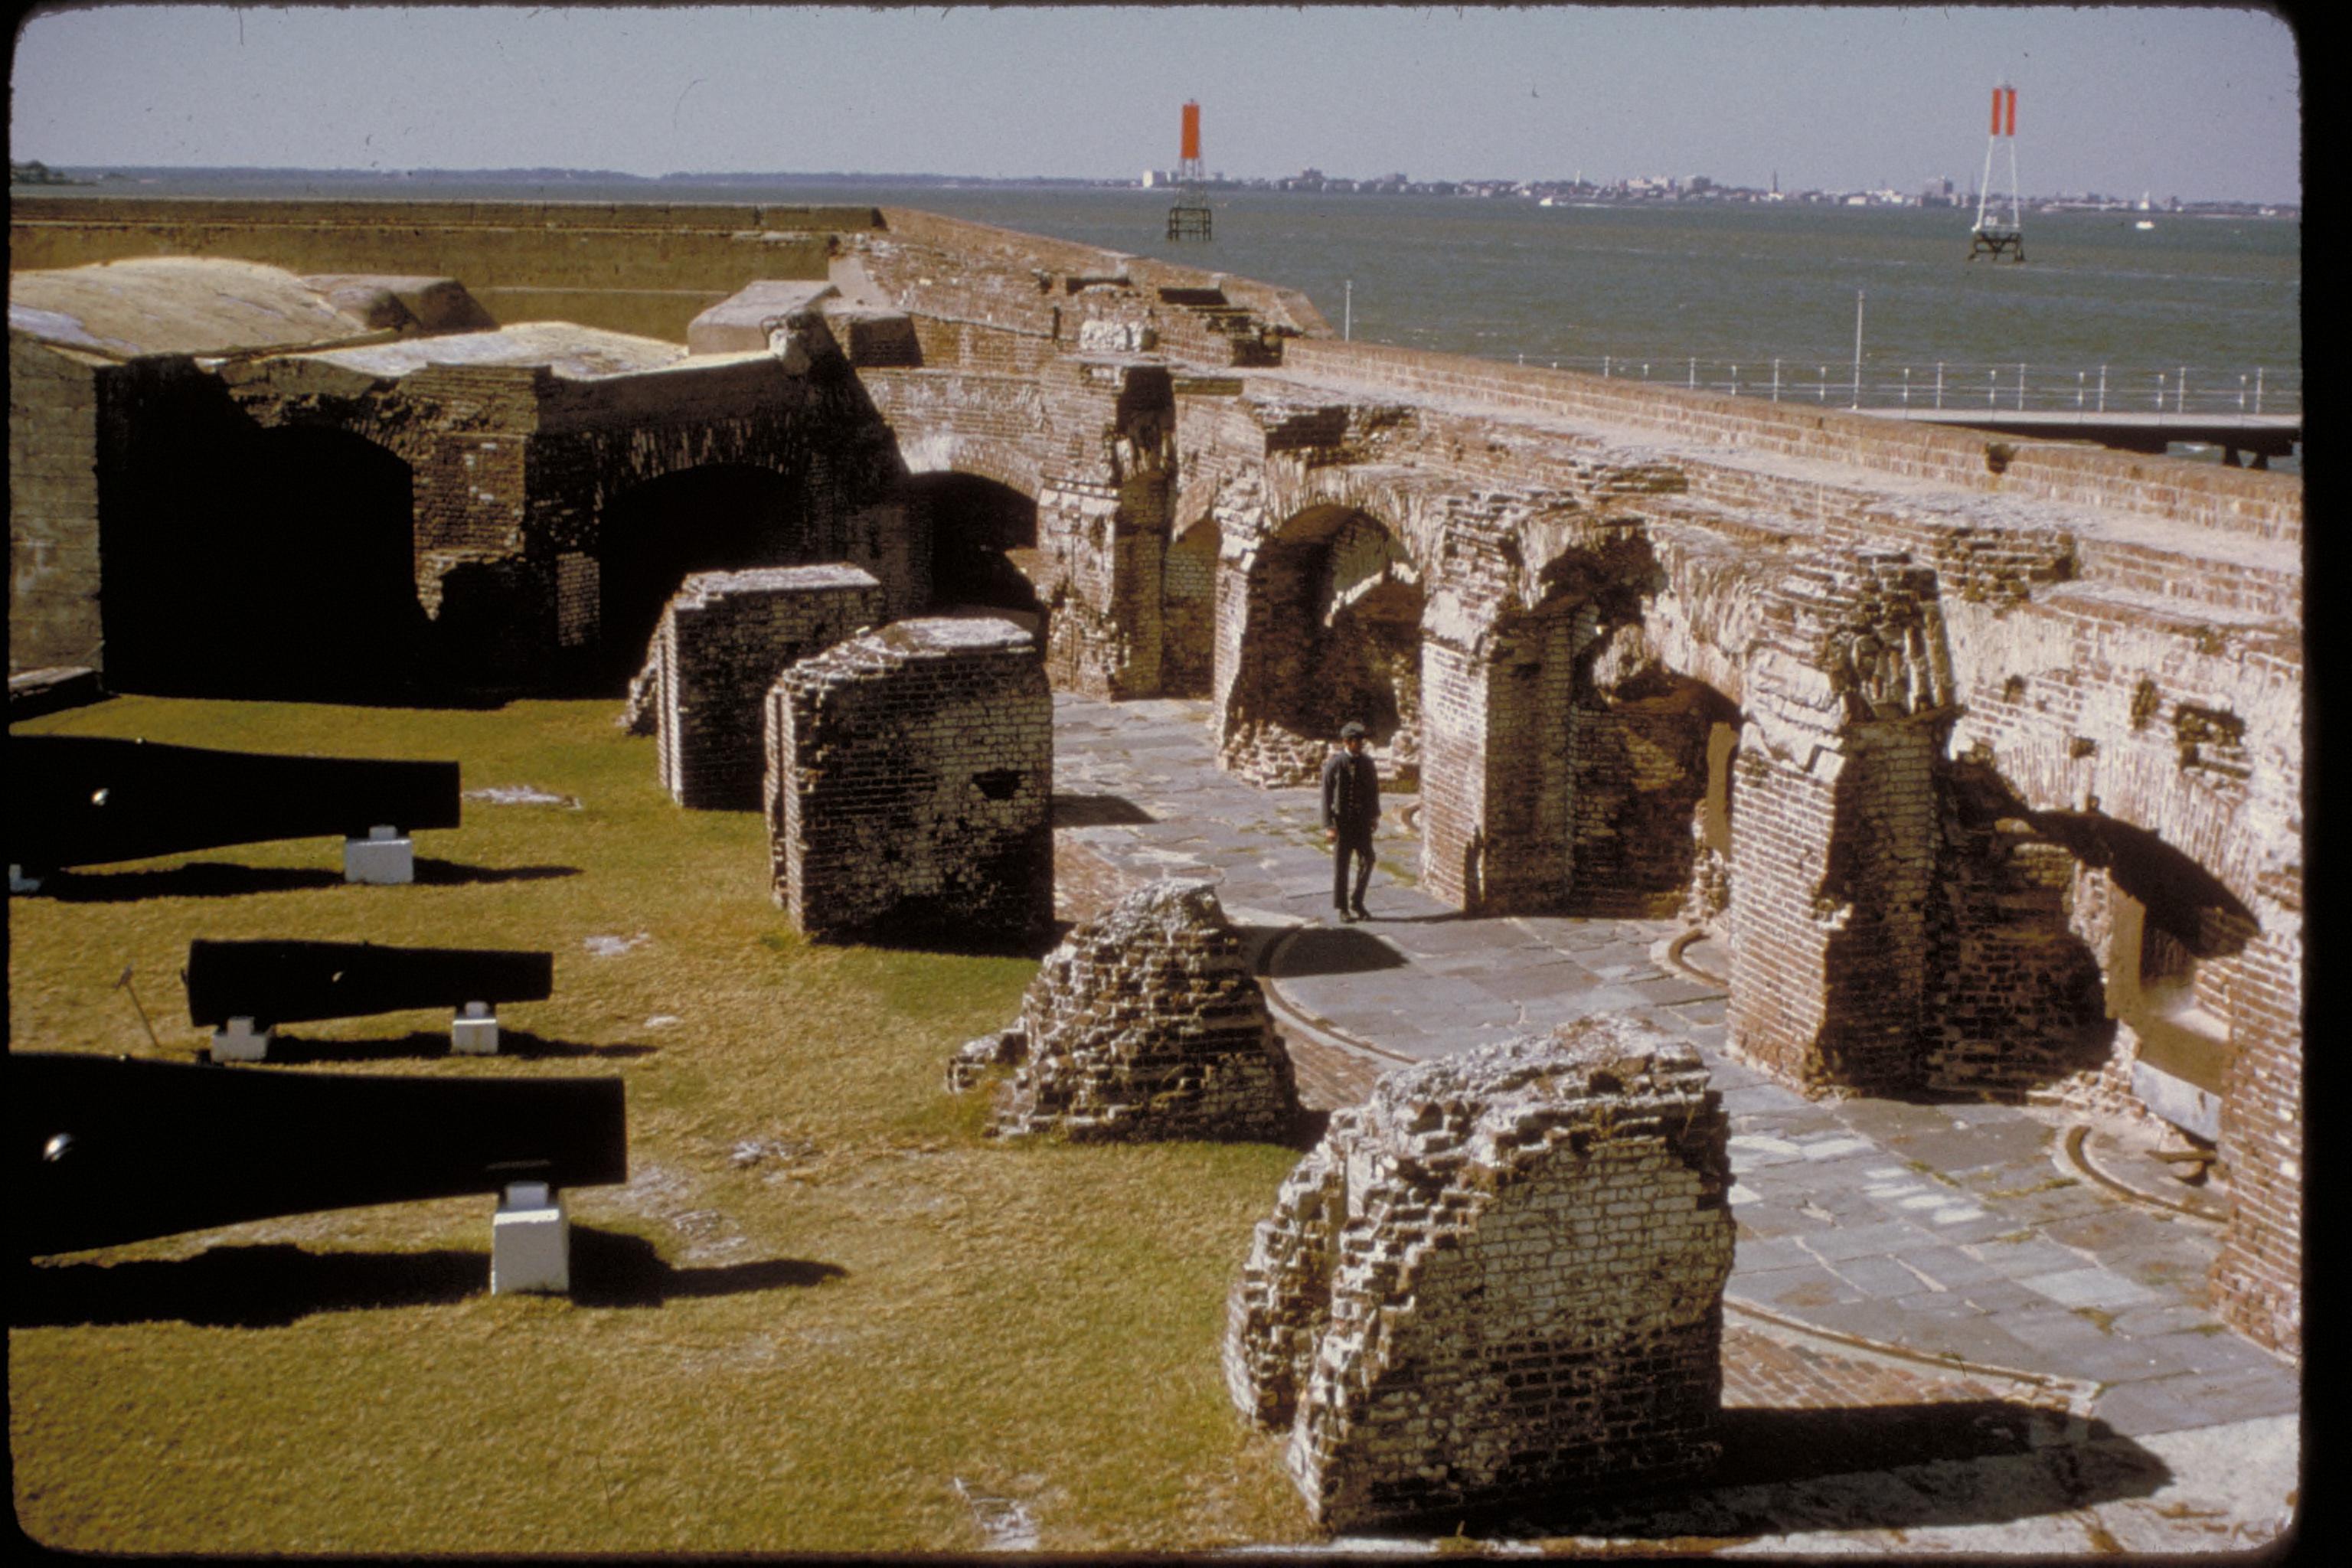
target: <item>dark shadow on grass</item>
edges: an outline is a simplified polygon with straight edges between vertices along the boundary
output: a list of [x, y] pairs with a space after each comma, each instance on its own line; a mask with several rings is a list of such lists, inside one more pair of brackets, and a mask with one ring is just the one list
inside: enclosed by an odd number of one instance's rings
[[1271, 953], [1272, 972], [1278, 978], [1292, 979], [1320, 975], [1366, 973], [1406, 967], [1407, 960], [1386, 943], [1367, 933], [1349, 927], [1301, 926], [1281, 940]]
[[[436, 1058], [453, 1056], [450, 1035], [446, 1031], [417, 1030], [398, 1037], [356, 1040], [313, 1039], [279, 1033], [271, 1041], [268, 1059], [271, 1064], [285, 1065], [319, 1062], [351, 1062]], [[472, 1059], [574, 1058], [625, 1058], [653, 1055], [659, 1047], [638, 1044], [595, 1045], [543, 1038], [527, 1031], [501, 1027], [497, 1056]]]
[[116, 902], [161, 898], [226, 898], [264, 893], [318, 889], [344, 884], [340, 869], [303, 868], [261, 868], [206, 861], [163, 869], [100, 873], [61, 871], [45, 873], [39, 896], [67, 902]]
[[[1466, 1524], [1472, 1532], [1507, 1537], [1597, 1536], [1667, 1547], [1700, 1541], [1777, 1536], [1833, 1513], [1843, 1529], [1906, 1530], [2008, 1523], [2155, 1494], [2174, 1478], [2160, 1458], [2105, 1426], [2011, 1401], [1974, 1400], [1915, 1405], [1820, 1408], [1740, 1408], [1721, 1414], [1722, 1458], [1711, 1472], [1679, 1486], [1608, 1498], [1580, 1492], [1439, 1514], [1381, 1532], [1426, 1538], [1433, 1529]], [[1931, 1465], [1950, 1467], [1923, 1480], [1916, 1469]]]
[[291, 1244], [220, 1246], [186, 1259], [19, 1266], [9, 1317], [15, 1326], [116, 1324], [177, 1320], [202, 1326], [279, 1327], [317, 1312], [453, 1302], [488, 1289], [489, 1259], [486, 1252], [452, 1250], [312, 1253]]
[[549, 879], [582, 875], [579, 868], [555, 865], [491, 868], [467, 865], [419, 857], [415, 861], [415, 882], [425, 885], [461, 885]]
[[[206, 860], [161, 869], [93, 873], [69, 870], [43, 870], [39, 892], [30, 895], [68, 902], [108, 903], [164, 898], [228, 898], [267, 893], [320, 889], [348, 885], [340, 868], [256, 867]], [[417, 884], [445, 886], [545, 879], [581, 875], [578, 868], [555, 865], [495, 868], [467, 865], [419, 857], [415, 863]]]
[[1056, 828], [1150, 824], [1158, 819], [1125, 797], [1108, 795], [1056, 795], [1051, 797], [1051, 823]]
[[611, 1308], [658, 1308], [669, 1300], [725, 1296], [788, 1288], [804, 1288], [847, 1276], [839, 1265], [799, 1259], [770, 1259], [720, 1266], [679, 1268], [663, 1259], [653, 1244], [643, 1237], [574, 1225], [571, 1240], [572, 1298], [579, 1305]]
[[[120, 1263], [18, 1264], [8, 1319], [16, 1327], [123, 1324], [176, 1320], [201, 1326], [281, 1327], [318, 1312], [452, 1303], [488, 1291], [491, 1261], [487, 1250], [311, 1251], [292, 1244], [219, 1245], [189, 1258]], [[574, 1224], [571, 1237], [572, 1300], [582, 1306], [648, 1308], [678, 1299], [716, 1297], [814, 1285], [847, 1275], [838, 1265], [794, 1259], [771, 1259], [718, 1267], [673, 1268], [643, 1238]]]

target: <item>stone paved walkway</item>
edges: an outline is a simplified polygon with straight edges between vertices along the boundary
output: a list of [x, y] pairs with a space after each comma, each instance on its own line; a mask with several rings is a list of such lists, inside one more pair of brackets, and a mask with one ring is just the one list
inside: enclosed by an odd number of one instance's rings
[[[2219, 1246], [2218, 1201], [2172, 1184], [2119, 1133], [2094, 1131], [2084, 1142], [2095, 1169], [2174, 1207], [2126, 1200], [2067, 1154], [2067, 1121], [2042, 1109], [1865, 1099], [1813, 1103], [1740, 1065], [1725, 1051], [1725, 956], [1705, 941], [1673, 952], [1679, 924], [1654, 921], [1464, 917], [1418, 890], [1410, 796], [1393, 797], [1379, 835], [1370, 922], [1331, 923], [1329, 865], [1311, 787], [1263, 791], [1215, 770], [1204, 702], [1171, 700], [1109, 703], [1056, 696], [1056, 825], [1065, 868], [1089, 863], [1099, 885], [1174, 875], [1214, 880], [1226, 911], [1253, 942], [1309, 1103], [1351, 1102], [1387, 1068], [1528, 1033], [1594, 1011], [1634, 1010], [1696, 1044], [1730, 1110], [1738, 1241], [1727, 1294], [1727, 1350], [1742, 1333], [1850, 1352], [1863, 1363], [1973, 1380], [2129, 1438], [2292, 1419], [2300, 1406], [2298, 1370], [2225, 1328], [2208, 1307], [2203, 1276]], [[1773, 1358], [1752, 1355], [1727, 1368], [1727, 1403], [1737, 1403], [1744, 1374]]]

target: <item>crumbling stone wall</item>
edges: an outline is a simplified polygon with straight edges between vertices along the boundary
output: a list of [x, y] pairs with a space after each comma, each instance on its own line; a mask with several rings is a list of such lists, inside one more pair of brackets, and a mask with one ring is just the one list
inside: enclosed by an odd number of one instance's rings
[[1262, 1426], [1290, 1428], [1287, 1465], [1319, 1522], [1348, 1529], [1554, 1496], [1687, 1481], [1715, 1461], [1723, 1290], [1734, 1252], [1727, 1118], [1695, 1050], [1627, 1016], [1597, 1016], [1536, 1036], [1387, 1074], [1363, 1106], [1335, 1112], [1327, 1136], [1285, 1183], [1231, 1299], [1223, 1362], [1230, 1392], [1241, 1412]]
[[767, 696], [765, 803], [776, 900], [803, 933], [829, 940], [872, 934], [942, 938], [963, 946], [1026, 942], [1052, 921], [1052, 701], [1032, 637], [1013, 623], [992, 618], [905, 620], [835, 645], [788, 668]]
[[[508, 691], [575, 681], [589, 669], [630, 669], [667, 595], [654, 597], [635, 626], [604, 626], [605, 559], [635, 542], [617, 538], [615, 519], [629, 498], [665, 479], [737, 469], [766, 475], [789, 503], [754, 531], [735, 517], [694, 518], [648, 553], [676, 560], [674, 583], [691, 570], [846, 562], [871, 573], [884, 588], [891, 614], [911, 613], [928, 594], [929, 555], [902, 525], [896, 451], [851, 371], [816, 322], [798, 369], [766, 353], [687, 359], [674, 346], [551, 324], [440, 338], [430, 353], [373, 348], [284, 356], [222, 368], [239, 416], [257, 427], [322, 426], [362, 435], [404, 458], [415, 474], [413, 536], [416, 600], [431, 621], [438, 658], [467, 683]], [[704, 532], [726, 558], [697, 558]]]
[[709, 809], [760, 809], [765, 762], [762, 726], [767, 691], [788, 666], [845, 637], [877, 626], [886, 618], [883, 589], [870, 574], [855, 567], [835, 565], [695, 574], [666, 607], [656, 640], [657, 758], [663, 786], [680, 805]]
[[2093, 1081], [2108, 1068], [2113, 1031], [2105, 1017], [2099, 955], [2077, 932], [2070, 913], [2079, 864], [2067, 849], [2036, 831], [2031, 823], [1958, 791], [1944, 816], [1938, 883], [1929, 911], [1929, 942], [1935, 957], [1922, 1008], [1924, 1081], [1933, 1090], [2062, 1101], [2090, 1099]]
[[1731, 1044], [1788, 1080], [1810, 1088], [1909, 1089], [1918, 1082], [1916, 1035], [1929, 959], [1927, 927], [1939, 808], [1934, 773], [1949, 721], [1952, 679], [1933, 576], [1897, 551], [1845, 560], [1793, 561], [1773, 589], [1764, 645], [1749, 664], [1747, 728], [1733, 775], [1734, 958], [1728, 1023]]
[[1243, 946], [1208, 883], [1160, 881], [1138, 888], [1104, 913], [1076, 928], [1042, 963], [1010, 1028], [969, 1042], [950, 1071], [950, 1088], [971, 1088], [990, 1065], [1015, 1069], [992, 1112], [988, 1131], [999, 1136], [1054, 1132], [1076, 1140], [1210, 1138], [1277, 1140], [1288, 1134], [1301, 1114], [1292, 1068]]

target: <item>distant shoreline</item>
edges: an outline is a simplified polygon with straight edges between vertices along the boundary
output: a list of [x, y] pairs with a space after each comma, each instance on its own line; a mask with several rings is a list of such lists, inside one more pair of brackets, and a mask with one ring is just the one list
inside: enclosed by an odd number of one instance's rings
[[[675, 173], [651, 176], [611, 171], [540, 168], [379, 170], [217, 166], [48, 166], [31, 178], [12, 164], [11, 189], [105, 195], [232, 184], [246, 186], [332, 186], [388, 195], [453, 186], [627, 186], [653, 193], [757, 186], [913, 190], [1097, 191], [1161, 195], [1175, 187], [1164, 181], [1150, 184], [1137, 179], [803, 172]], [[1211, 193], [1381, 197], [1397, 195], [1512, 200], [1579, 206], [1790, 206], [1825, 208], [1961, 210], [1975, 204], [1974, 193], [1935, 198], [1885, 199], [1890, 193], [1807, 191], [1783, 194], [1705, 184], [1685, 191], [1574, 185], [1570, 182], [1341, 180], [1318, 178], [1314, 185], [1282, 180], [1211, 179], [1202, 188]], [[2020, 196], [2019, 206], [2033, 213], [2144, 211], [2168, 216], [2301, 220], [2302, 204], [2210, 199], [2152, 204], [2095, 194]]]

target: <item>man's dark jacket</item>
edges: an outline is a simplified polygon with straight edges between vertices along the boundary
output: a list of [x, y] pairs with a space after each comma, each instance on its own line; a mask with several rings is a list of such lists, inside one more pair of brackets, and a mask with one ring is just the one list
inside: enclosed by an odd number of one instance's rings
[[1376, 766], [1369, 752], [1354, 754], [1343, 749], [1326, 761], [1321, 775], [1322, 824], [1327, 827], [1347, 832], [1369, 832], [1378, 820], [1379, 783]]

